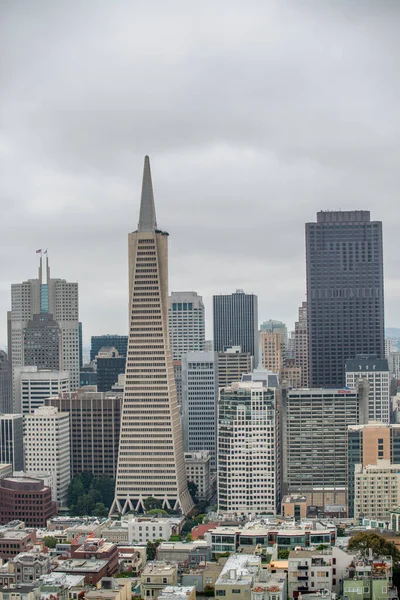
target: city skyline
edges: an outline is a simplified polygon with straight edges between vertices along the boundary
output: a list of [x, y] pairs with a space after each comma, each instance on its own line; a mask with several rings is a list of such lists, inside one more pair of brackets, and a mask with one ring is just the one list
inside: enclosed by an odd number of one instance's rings
[[[4, 174], [0, 182], [2, 277], [0, 296], [0, 345], [6, 345], [5, 313], [10, 307], [9, 284], [28, 279], [36, 270], [35, 249], [48, 247], [55, 276], [79, 282], [81, 317], [86, 345], [92, 333], [126, 333], [128, 325], [127, 269], [125, 233], [140, 184], [142, 155], [148, 153], [157, 172], [156, 190], [160, 220], [171, 232], [170, 291], [193, 290], [203, 296], [208, 316], [212, 295], [242, 289], [258, 296], [260, 321], [275, 318], [293, 325], [305, 293], [304, 225], [321, 209], [369, 209], [384, 225], [386, 325], [396, 327], [400, 282], [396, 267], [398, 215], [397, 203], [398, 107], [398, 54], [393, 3], [384, 3], [385, 8], [338, 1], [334, 6], [309, 1], [299, 10], [294, 0], [236, 7], [234, 11], [209, 6], [185, 8], [181, 3], [155, 11], [149, 6], [100, 7], [86, 2], [78, 24], [68, 6], [26, 7], [22, 29], [17, 8], [9, 4], [0, 25], [0, 46], [6, 59], [0, 108], [5, 117], [0, 146]], [[69, 52], [72, 35], [74, 39], [74, 53]], [[211, 319], [206, 317], [209, 338]], [[32, 92], [27, 104], [26, 87]]]

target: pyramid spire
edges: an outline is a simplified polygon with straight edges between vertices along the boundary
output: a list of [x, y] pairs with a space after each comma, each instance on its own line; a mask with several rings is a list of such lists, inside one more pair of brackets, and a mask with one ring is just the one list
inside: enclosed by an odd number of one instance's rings
[[141, 232], [154, 232], [157, 228], [156, 216], [152, 183], [149, 157], [145, 156], [144, 164], [142, 188], [140, 210], [138, 229]]

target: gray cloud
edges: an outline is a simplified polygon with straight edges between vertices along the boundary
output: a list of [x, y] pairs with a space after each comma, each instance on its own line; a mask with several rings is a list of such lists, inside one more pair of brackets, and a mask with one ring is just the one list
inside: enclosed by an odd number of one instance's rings
[[[136, 227], [143, 154], [151, 155], [159, 224], [170, 232], [170, 289], [193, 289], [204, 295], [209, 309], [212, 294], [241, 288], [259, 294], [260, 319], [279, 318], [292, 325], [304, 294], [304, 222], [315, 219], [315, 211], [325, 208], [370, 208], [373, 218], [384, 222], [387, 324], [399, 326], [400, 281], [397, 264], [399, 161], [399, 46], [397, 38], [398, 1], [296, 0], [210, 3], [117, 1], [116, 2], [3, 2], [0, 11], [0, 240], [2, 275], [0, 282], [0, 344], [6, 340], [5, 312], [9, 306], [10, 284], [36, 275], [36, 248], [49, 247], [53, 275], [79, 281], [81, 314], [86, 342], [92, 334], [127, 330], [127, 233]], [[208, 309], [209, 336], [212, 315]]]

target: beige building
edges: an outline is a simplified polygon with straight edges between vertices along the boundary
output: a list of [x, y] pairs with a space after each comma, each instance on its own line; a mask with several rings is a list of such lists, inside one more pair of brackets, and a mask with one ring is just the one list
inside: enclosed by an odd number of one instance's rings
[[189, 512], [193, 504], [187, 485], [182, 436], [168, 324], [168, 234], [157, 227], [149, 158], [145, 157], [142, 191], [138, 229], [129, 235], [129, 275], [130, 321], [125, 383], [121, 420], [121, 427], [115, 497], [111, 512], [123, 513], [144, 508], [144, 500], [150, 496], [161, 500], [165, 509], [181, 509], [184, 515]]
[[279, 574], [272, 574], [266, 569], [261, 569], [261, 557], [248, 554], [232, 554], [228, 559], [225, 564], [222, 571], [215, 584], [215, 597], [222, 597], [226, 600], [235, 600], [239, 597], [243, 600], [286, 600], [286, 578]]
[[92, 600], [131, 600], [132, 594], [131, 588], [133, 583], [129, 580], [120, 579], [109, 577], [104, 577], [99, 583], [96, 590], [85, 591], [85, 599]]
[[243, 374], [250, 373], [253, 369], [253, 358], [250, 353], [242, 352], [241, 346], [231, 346], [233, 347], [226, 348], [224, 352], [219, 352], [217, 355], [218, 387], [226, 387], [230, 385], [234, 382], [240, 382]]
[[301, 307], [299, 307], [299, 311], [298, 320], [295, 324], [295, 332], [294, 336], [295, 340], [295, 364], [301, 371], [301, 388], [305, 388], [309, 386], [308, 369], [308, 339], [307, 316], [307, 302], [303, 302]]
[[144, 600], [147, 598], [157, 599], [164, 588], [168, 586], [177, 586], [177, 575], [178, 565], [159, 561], [154, 562], [150, 562], [146, 565], [141, 574], [140, 579], [141, 598]]
[[286, 518], [293, 518], [296, 520], [300, 520], [306, 518], [307, 514], [307, 508], [308, 504], [306, 496], [296, 495], [289, 495], [283, 497], [282, 504], [282, 516]]
[[355, 465], [355, 475], [354, 516], [355, 520], [359, 519], [361, 515], [367, 518], [386, 519], [390, 519], [390, 512], [400, 505], [400, 465], [396, 464], [392, 465], [389, 460], [378, 460], [376, 464], [367, 466]]
[[188, 481], [196, 484], [197, 488], [197, 495], [200, 500], [209, 500], [212, 491], [210, 471], [211, 456], [209, 451], [204, 450], [197, 452], [185, 452], [184, 458], [185, 460], [186, 472]]
[[196, 596], [196, 586], [166, 586], [159, 596], [159, 600], [195, 600]]
[[264, 368], [275, 373], [281, 373], [284, 363], [283, 343], [281, 333], [270, 331], [261, 331], [259, 335], [260, 340], [262, 363]]
[[285, 364], [281, 371], [280, 376], [280, 382], [282, 386], [292, 388], [302, 388], [302, 372], [301, 368], [295, 365], [295, 359], [286, 359]]

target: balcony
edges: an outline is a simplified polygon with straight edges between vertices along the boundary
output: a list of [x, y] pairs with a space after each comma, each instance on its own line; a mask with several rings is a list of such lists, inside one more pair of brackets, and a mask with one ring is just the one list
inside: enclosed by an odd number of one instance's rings
[[308, 575], [304, 576], [298, 576], [298, 578], [296, 578], [300, 581], [308, 581]]
[[307, 565], [298, 565], [298, 570], [308, 570], [309, 568], [309, 566]]

